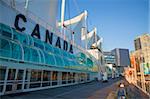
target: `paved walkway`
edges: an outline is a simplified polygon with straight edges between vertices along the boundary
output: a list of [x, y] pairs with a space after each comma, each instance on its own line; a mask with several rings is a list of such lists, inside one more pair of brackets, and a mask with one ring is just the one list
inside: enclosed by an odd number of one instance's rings
[[[71, 86], [62, 87], [50, 89], [43, 90], [31, 92], [18, 94], [14, 95], [9, 95], [1, 97], [1, 99], [85, 99], [90, 98], [90, 97], [95, 95], [97, 91], [98, 93], [101, 90], [105, 90], [103, 89], [111, 87], [111, 85], [121, 80], [119, 79], [121, 78], [116, 78], [118, 79], [114, 79], [108, 80], [110, 81], [106, 83], [98, 82], [93, 82], [82, 84], [75, 85]], [[107, 93], [103, 94], [101, 92], [100, 96], [104, 98], [102, 99], [106, 98], [109, 93], [108, 91]]]
[[[110, 99], [112, 99], [115, 97], [109, 94], [113, 92], [115, 94], [118, 87], [119, 82], [123, 79], [117, 78], [118, 79], [113, 79], [109, 80], [110, 81], [106, 83], [98, 82], [93, 82], [82, 84], [81, 84], [70, 86], [63, 87], [50, 89], [37, 91], [25, 93], [18, 94], [12, 95], [2, 96], [1, 99], [109, 99], [108, 96], [112, 96], [111, 97]], [[134, 96], [140, 92], [139, 98], [133, 97], [130, 98], [133, 99], [148, 99], [148, 96], [144, 95], [142, 92], [137, 89], [132, 88], [132, 86], [131, 84], [130, 88], [134, 90], [132, 92], [136, 91]], [[123, 81], [127, 82], [124, 79]]]
[[128, 99], [150, 99], [150, 97], [149, 97], [144, 93], [132, 84], [129, 84], [128, 88], [127, 86], [127, 91]]
[[[111, 92], [115, 92], [117, 88], [118, 84], [118, 82], [116, 82], [112, 84], [113, 85], [108, 86], [101, 90], [97, 90], [95, 93], [94, 91], [92, 95], [91, 93], [91, 96], [87, 98], [90, 99], [106, 99], [109, 95]], [[112, 98], [113, 97], [109, 98], [112, 99]], [[119, 82], [120, 82], [120, 81], [119, 80]], [[114, 95], [113, 96], [114, 98]]]
[[120, 82], [124, 83], [127, 96], [127, 99], [150, 99], [150, 97], [140, 90], [135, 86], [133, 84], [129, 84], [125, 79], [123, 80], [122, 80], [115, 84], [112, 85], [115, 85], [111, 87], [115, 89], [112, 89], [112, 90], [108, 96], [107, 99], [116, 99], [117, 95], [117, 90], [119, 89], [117, 89]]

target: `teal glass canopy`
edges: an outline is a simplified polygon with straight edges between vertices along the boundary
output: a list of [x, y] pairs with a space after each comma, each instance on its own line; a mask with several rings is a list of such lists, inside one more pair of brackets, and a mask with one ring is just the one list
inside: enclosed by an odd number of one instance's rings
[[83, 53], [79, 53], [77, 56], [75, 55], [58, 48], [55, 47], [40, 40], [32, 37], [32, 36], [25, 34], [17, 32], [16, 30], [6, 25], [2, 24], [0, 24], [0, 57], [9, 59], [14, 59], [20, 61], [29, 62], [38, 64], [42, 64], [50, 66], [62, 67], [82, 70], [91, 70], [91, 69], [93, 66], [93, 61]]

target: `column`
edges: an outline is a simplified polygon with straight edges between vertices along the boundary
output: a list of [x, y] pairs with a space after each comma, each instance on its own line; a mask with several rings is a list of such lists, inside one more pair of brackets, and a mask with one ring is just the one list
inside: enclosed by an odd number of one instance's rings
[[58, 72], [58, 76], [57, 77], [58, 81], [58, 85], [61, 85], [62, 83], [62, 72]]

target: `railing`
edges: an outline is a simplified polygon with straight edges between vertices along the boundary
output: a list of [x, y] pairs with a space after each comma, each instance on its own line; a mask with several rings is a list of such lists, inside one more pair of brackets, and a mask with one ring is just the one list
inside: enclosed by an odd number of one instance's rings
[[[135, 77], [133, 77], [133, 78], [131, 76], [125, 76], [126, 79], [129, 83], [131, 83], [150, 97], [150, 81], [144, 81], [144, 82], [138, 79], [135, 79]], [[145, 88], [143, 88], [143, 86], [142, 86], [144, 84], [145, 85]], [[132, 78], [132, 79], [131, 79]], [[144, 83], [145, 82], [145, 83]]]

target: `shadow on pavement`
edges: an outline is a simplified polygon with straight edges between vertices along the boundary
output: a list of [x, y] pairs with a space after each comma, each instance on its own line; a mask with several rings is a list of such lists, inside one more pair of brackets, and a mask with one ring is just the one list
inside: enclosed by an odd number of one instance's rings
[[[105, 83], [104, 83], [101, 81], [94, 81], [87, 83], [80, 84], [67, 86], [55, 88], [41, 90], [37, 91], [22, 93], [14, 94], [10, 95], [2, 96], [0, 99], [34, 99], [32, 98], [41, 99], [46, 99], [44, 98], [48, 99], [50, 98], [55, 99], [59, 99], [57, 98], [62, 99], [62, 98], [65, 99], [72, 99], [83, 98], [87, 98], [93, 94], [94, 92], [105, 89], [106, 87], [110, 87], [113, 84], [119, 81], [120, 80], [124, 79], [122, 78], [118, 78], [114, 79], [109, 79], [109, 81]], [[73, 98], [74, 97], [76, 98]]]

